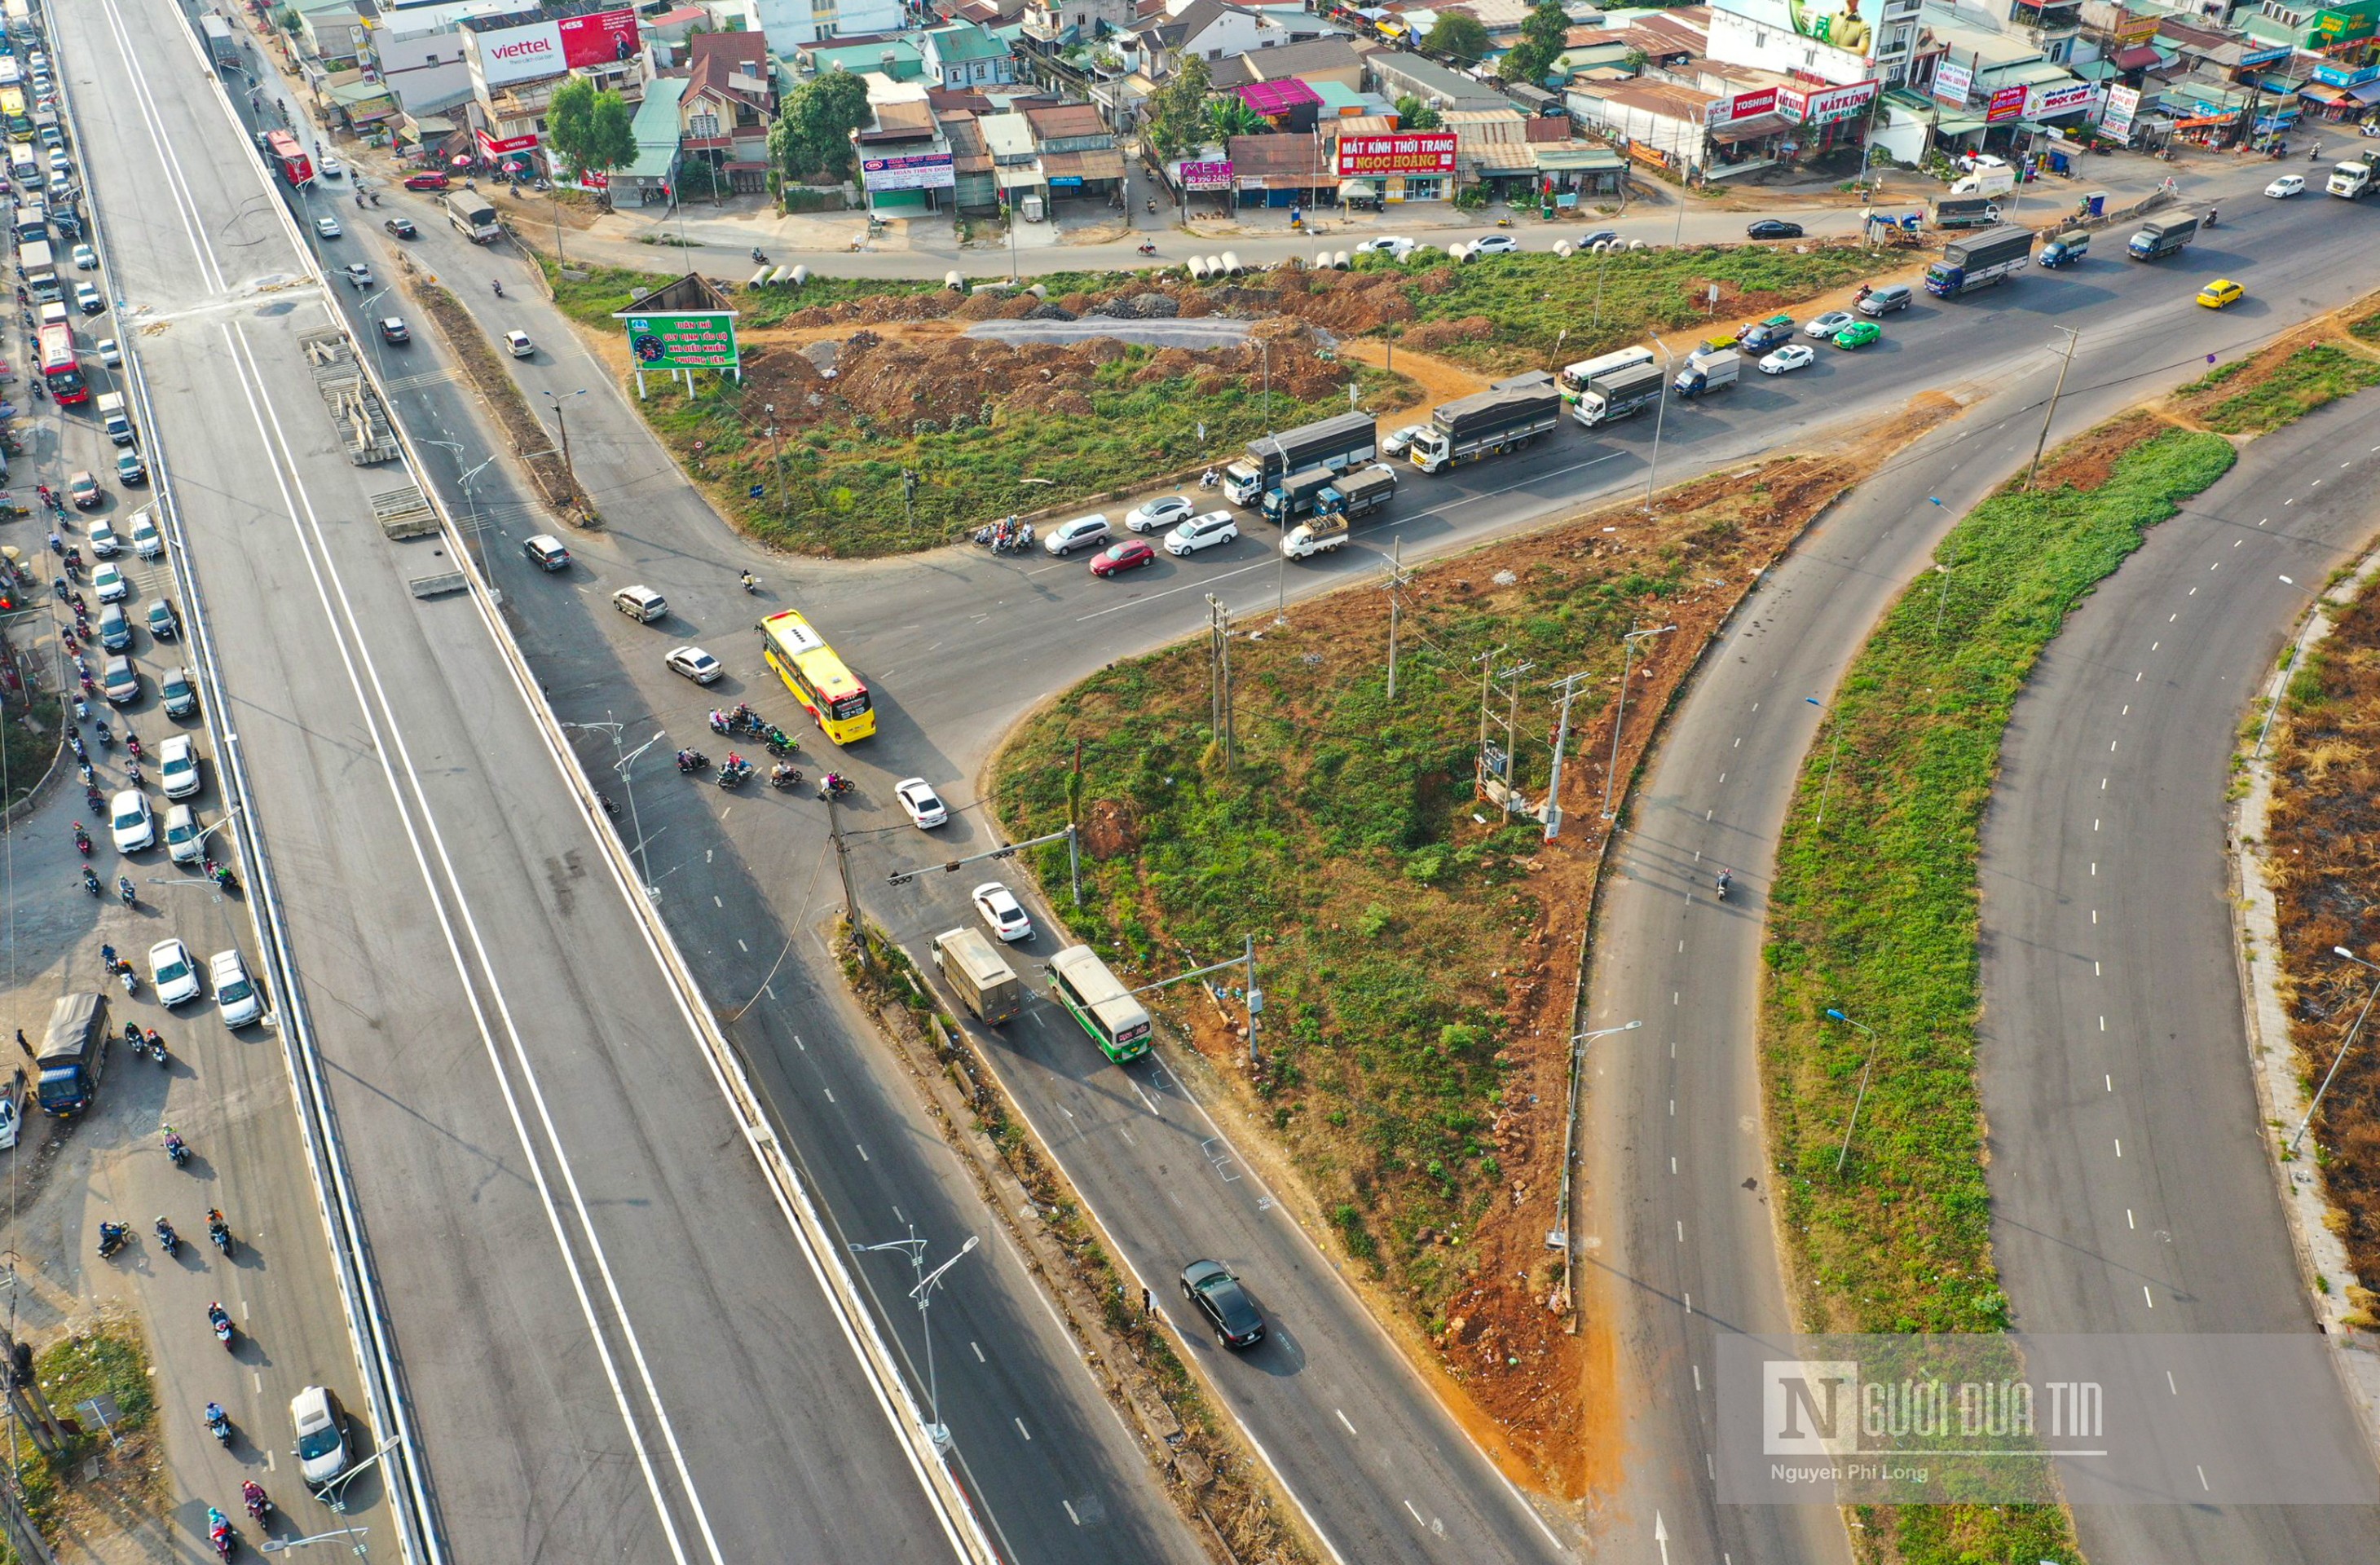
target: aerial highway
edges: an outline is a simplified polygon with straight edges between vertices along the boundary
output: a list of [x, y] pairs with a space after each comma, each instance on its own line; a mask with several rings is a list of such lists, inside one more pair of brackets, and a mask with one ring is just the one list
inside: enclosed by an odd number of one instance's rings
[[[2226, 891], [2230, 760], [2250, 707], [2312, 594], [2380, 532], [2380, 408], [2366, 393], [2249, 443], [2235, 468], [2169, 520], [2076, 611], [2018, 699], [1982, 844], [1984, 1012], [1979, 1055], [1992, 1162], [1993, 1242], [2020, 1328], [2032, 1333], [2313, 1333], [2316, 1320], [2279, 1210], [2270, 1141], [2254, 1096]], [[2380, 1510], [2366, 1504], [2077, 1508], [2079, 1540], [2094, 1561], [2351, 1561], [2380, 1556]], [[2360, 1450], [2366, 1437], [2344, 1394], [2294, 1407], [2291, 1422], [2311, 1449]]]
[[[1681, 1558], [1841, 1561], [1852, 1554], [1832, 1509], [1719, 1506], [1712, 1474], [1715, 1334], [1790, 1330], [1772, 1231], [1755, 1055], [1764, 886], [1795, 779], [1838, 681], [1884, 607], [1924, 567], [1947, 525], [2023, 466], [2033, 451], [2056, 372], [2046, 325], [2019, 334], [2017, 317], [2000, 312], [1965, 340], [1987, 354], [2022, 337], [2024, 355], [1958, 365], [1937, 383], [1977, 396], [1959, 420], [1929, 435], [1833, 510], [1745, 602], [1695, 678], [1640, 786], [1604, 905], [1589, 1007], [1594, 1027], [1642, 1017], [1643, 1030], [1593, 1045], [1585, 1126], [1588, 1196], [1579, 1224], [1583, 1262], [1620, 1342], [1629, 1430], [1626, 1486], [1608, 1535], [1643, 1545], [1659, 1519]], [[2186, 275], [2119, 261], [2092, 269], [2070, 306], [2043, 318], [2081, 331], [2052, 442], [2192, 376], [2248, 322], [2216, 321], [2189, 303], [2189, 290], [2213, 264], [2246, 280], [2266, 310], [2252, 323], [2258, 339], [2364, 291], [2368, 213], [2345, 202], [2255, 208], [2217, 232], [2221, 255], [2192, 253]], [[1998, 309], [2053, 308], [2069, 275], [2023, 277]], [[2219, 843], [2219, 791], [2192, 802]], [[2209, 858], [2204, 900], [2219, 925], [2220, 867]], [[1717, 868], [1732, 867], [1736, 887], [1723, 905], [1711, 892]], [[2013, 1294], [2032, 1251], [2001, 1254]], [[2278, 1210], [2266, 1193], [2266, 1242], [2279, 1254]], [[2131, 1323], [2044, 1326], [2018, 1313], [2034, 1329], [2120, 1329]], [[1995, 1195], [2010, 1161], [1995, 1159]]]
[[[682, 485], [607, 375], [509, 256], [468, 250], [429, 220], [418, 246], [492, 336], [526, 328], [540, 347], [512, 368], [535, 404], [565, 397], [578, 469], [610, 525], [572, 540], [574, 569], [550, 576], [521, 558], [534, 518], [433, 346], [375, 353], [453, 510], [467, 518], [537, 676], [566, 722], [621, 724], [621, 748], [590, 725], [572, 740], [583, 767], [608, 789], [617, 758], [658, 733], [667, 739], [625, 778], [644, 874], [708, 994], [742, 1013], [735, 1037], [851, 1242], [887, 1239], [933, 1190], [954, 1241], [967, 1203], [938, 1151], [886, 1152], [919, 1125], [907, 1088], [852, 1016], [817, 929], [837, 896], [820, 809], [806, 798], [729, 798], [669, 772], [670, 745], [718, 746], [700, 726], [706, 708], [749, 699], [792, 727], [791, 702], [758, 661], [749, 627], [756, 613], [792, 603], [813, 614], [871, 684], [882, 729], [867, 748], [830, 757], [862, 782], [854, 855], [867, 905], [908, 942], [970, 917], [960, 881], [880, 891], [882, 875], [990, 844], [972, 786], [997, 737], [1031, 700], [1113, 659], [1193, 630], [1212, 589], [1243, 615], [1376, 573], [1390, 539], [1404, 539], [1410, 562], [1645, 482], [1655, 431], [1641, 421], [1590, 438], [1569, 430], [1524, 455], [1410, 488], [1390, 519], [1334, 560], [1284, 570], [1257, 528], [1241, 543], [1114, 585], [1090, 582], [1078, 564], [956, 551], [864, 565], [792, 565], [741, 544]], [[1809, 729], [1800, 696], [1824, 692], [1886, 595], [1921, 565], [1937, 519], [1926, 498], [1970, 503], [2030, 450], [2058, 323], [2085, 331], [2058, 427], [2070, 431], [2345, 295], [2359, 241], [2354, 209], [2311, 202], [2217, 230], [2180, 265], [2136, 268], [2116, 261], [1894, 318], [1883, 348], [1673, 414], [1662, 432], [1661, 476], [1706, 470], [1774, 446], [1779, 428], [1846, 427], [1884, 417], [1925, 388], [1959, 389], [1977, 405], [1831, 519], [1738, 622], [1790, 653], [1760, 672], [1811, 688], [1756, 714], [1716, 705], [1719, 663], [1690, 703], [1645, 810], [1614, 904], [1667, 875], [1646, 929], [1682, 911], [1694, 846], [1647, 858], [1676, 756], [1751, 734], [1760, 755], [1723, 785], [1731, 834], [1711, 841], [1753, 882]], [[1242, 1364], [1211, 1360], [1222, 1391], [1323, 1536], [1344, 1559], [1530, 1559], [1574, 1549], [1574, 1535], [1514, 1496], [1380, 1333], [1280, 1201], [1167, 1072], [1107, 1068], [1042, 1007], [1001, 1045], [1007, 1081], [1140, 1275], [1160, 1296], [1192, 1254], [1218, 1253], [1248, 1278], [1282, 1326], [1275, 1343]], [[1694, 994], [1697, 1079], [1681, 1182], [1665, 1184], [1667, 1150], [1639, 1136], [1631, 1170], [1597, 1169], [1599, 1191], [1624, 1177], [1643, 1215], [1599, 1222], [1632, 1376], [1628, 1404], [1640, 1409], [1626, 1505], [1607, 1528], [1641, 1552], [1658, 1510], [1687, 1551], [1832, 1559], [1846, 1547], [1830, 1513], [1729, 1519], [1702, 1481], [1695, 1345], [1707, 1323], [1676, 1307], [1686, 1291], [1734, 1319], [1782, 1319], [1764, 1215], [1742, 1211], [1748, 1113], [1748, 1013], [1758, 931], [1731, 904], [1727, 927], [1695, 936], [1694, 982], [1665, 983], [1652, 960], [1596, 1013], [1645, 1015], [1630, 1052], [1601, 1055], [1597, 1099], [1653, 1104], [1657, 1054], [1654, 995]], [[1115, 1479], [1113, 1438], [1065, 1376], [987, 1373], [956, 1396], [947, 1337], [941, 1366], [963, 1464], [995, 1521], [1022, 1513], [1009, 1496], [1034, 1492], [1049, 1526], [1071, 1475], [1038, 1476], [1047, 1438], [984, 1413], [1057, 1385], [1087, 1472]], [[889, 799], [892, 778], [924, 774], [961, 813], [930, 841], [910, 833]], [[662, 669], [662, 650], [698, 638], [729, 664], [728, 678], [702, 690]], [[2250, 280], [2254, 304], [2218, 317], [2189, 309], [2188, 295], [2215, 270]], [[664, 592], [671, 616], [641, 627], [605, 608], [610, 590], [633, 581]], [[1674, 1219], [1695, 1229], [1689, 1281], [1651, 1244]], [[942, 1330], [971, 1308], [1030, 1317], [1020, 1293], [990, 1306], [947, 1293], [935, 1307]], [[392, 244], [370, 233], [322, 253], [385, 263]], [[734, 581], [747, 567], [764, 578], [757, 604]], [[430, 216], [427, 204], [390, 192], [390, 208]], [[886, 1312], [912, 1364], [915, 1336]], [[898, 1267], [876, 1282], [897, 1298]]]
[[[418, 254], [470, 284], [457, 292], [490, 336], [526, 328], [540, 350], [511, 367], [527, 391], [567, 398], [579, 474], [612, 520], [601, 533], [573, 537], [574, 572], [549, 578], [519, 556], [531, 515], [492, 468], [450, 493], [483, 516], [483, 552], [559, 709], [572, 721], [612, 721], [717, 751], [701, 722], [707, 708], [747, 699], [788, 722], [791, 703], [754, 655], [751, 620], [788, 603], [808, 612], [871, 685], [881, 726], [876, 739], [825, 761], [861, 779], [853, 854], [865, 904], [908, 942], [967, 920], [965, 875], [882, 892], [883, 874], [990, 845], [972, 789], [993, 743], [1037, 694], [1197, 626], [1208, 589], [1257, 624], [1281, 601], [1376, 576], [1390, 540], [1402, 537], [1410, 562], [1645, 482], [1654, 432], [1642, 419], [1588, 438], [1569, 431], [1535, 450], [1434, 481], [1409, 475], [1396, 511], [1340, 556], [1283, 570], [1257, 528], [1244, 541], [1114, 584], [1090, 581], [1078, 563], [946, 549], [917, 559], [848, 564], [794, 564], [739, 543], [668, 479], [669, 462], [566, 322], [531, 293], [528, 268], [499, 255], [475, 256], [425, 223]], [[1830, 522], [1742, 619], [1781, 647], [1813, 646], [1788, 672], [1822, 694], [1886, 592], [1922, 564], [1937, 518], [1928, 493], [1956, 506], [1984, 493], [2029, 451], [2054, 371], [2055, 323], [2085, 331], [2058, 425], [2067, 431], [2260, 340], [2308, 309], [2343, 298], [2360, 212], [2313, 203], [2249, 219], [2302, 227], [2288, 254], [2268, 255], [2256, 229], [2218, 230], [2183, 269], [2105, 262], [1893, 318], [1882, 355], [1823, 359], [1813, 378], [1748, 385], [1668, 420], [1659, 472], [1681, 477], [1771, 448], [1781, 421], [1878, 419], [1932, 386], [1981, 399]], [[1145, 1081], [1146, 1104], [1086, 1054], [1086, 1042], [1037, 1021], [1008, 1042], [1011, 1086], [1159, 1296], [1191, 1249], [1211, 1246], [1285, 1310], [1305, 1367], [1293, 1376], [1222, 1372], [1225, 1392], [1328, 1538], [1400, 1557], [1553, 1547], [1439, 1419], [1427, 1384], [1379, 1365], [1376, 1333], [1285, 1216], [1185, 1225], [1163, 1192], [1184, 1169], [1262, 1202], [1259, 1182], [1225, 1180], [1179, 1081]], [[838, 899], [820, 808], [805, 799], [726, 800], [669, 773], [657, 749], [638, 773], [637, 807], [667, 916], [717, 991], [741, 998], [769, 980], [805, 1040], [839, 982], [808, 930]], [[1633, 1490], [1619, 1527], [1717, 1530], [1707, 1491], [1688, 1483], [1705, 1444], [1687, 1428], [1645, 1425], [1632, 1447], [1631, 1474], [1674, 1473], [1678, 1490]], [[1758, 795], [1789, 783], [1804, 734], [1801, 714], [1764, 708], [1746, 812], [1725, 843], [1739, 870], [1756, 880]], [[1695, 1253], [1726, 1271], [1719, 1292], [1776, 1291], [1765, 1219]], [[930, 842], [910, 833], [888, 797], [892, 780], [923, 774], [958, 811]], [[1648, 1418], [1686, 1417], [1695, 1407], [1693, 1362], [1679, 1346], [1657, 1396], [1631, 1395]], [[659, 627], [638, 627], [601, 608], [609, 589], [634, 581], [662, 589], [674, 612]], [[700, 690], [662, 669], [660, 653], [677, 640], [698, 640], [729, 665], [722, 684]], [[2253, 305], [2216, 316], [2188, 305], [2199, 279], [2216, 268], [2253, 278]], [[1782, 1523], [1788, 1548], [1842, 1549], [1839, 1524]], [[1414, 1481], [1453, 1451], [1471, 1479], [1424, 1490]], [[1426, 1519], [1401, 1539], [1378, 1520], [1408, 1497]], [[729, 876], [753, 902], [732, 916], [709, 892]], [[610, 741], [589, 738], [579, 753], [591, 770], [610, 764]], [[484, 454], [466, 434], [452, 470], [458, 480]], [[1694, 993], [1726, 1016], [1706, 960]], [[1359, 1382], [1385, 1416], [1364, 1416], [1344, 1399]], [[1743, 934], [1741, 995], [1749, 996], [1755, 930]], [[756, 602], [735, 585], [747, 567], [764, 582]], [[1667, 1207], [1655, 1205], [1642, 1226], [1668, 1231]], [[501, 301], [475, 280], [505, 279]], [[1757, 1110], [1747, 1096], [1724, 1123]], [[752, 928], [763, 903], [776, 922]]]
[[[154, 0], [104, 0], [52, 15], [115, 285], [188, 601], [212, 650], [211, 734], [263, 852], [249, 879], [283, 936], [298, 984], [278, 1002], [310, 1035], [353, 1181], [403, 1414], [426, 1459], [420, 1518], [454, 1557], [928, 1559], [985, 1553], [973, 1510], [935, 1462], [865, 1311], [733, 1111], [691, 991], [598, 839], [599, 820], [471, 592], [417, 598], [407, 580], [452, 567], [443, 541], [393, 542], [370, 522], [371, 495], [411, 481], [406, 466], [349, 463], [299, 341], [335, 321], [321, 281], [177, 9]], [[354, 1363], [318, 1366], [358, 1410]], [[397, 1431], [362, 1427], [367, 1447]]]

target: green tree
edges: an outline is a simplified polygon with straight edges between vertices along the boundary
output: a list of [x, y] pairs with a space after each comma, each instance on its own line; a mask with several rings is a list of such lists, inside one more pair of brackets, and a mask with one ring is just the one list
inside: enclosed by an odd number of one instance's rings
[[1194, 56], [1180, 62], [1173, 75], [1148, 99], [1147, 122], [1150, 143], [1162, 162], [1180, 158], [1200, 146], [1205, 136], [1206, 104], [1211, 90], [1211, 79], [1204, 59]]
[[1208, 140], [1226, 143], [1234, 137], [1262, 134], [1268, 129], [1267, 120], [1237, 94], [1225, 94], [1210, 100], [1206, 105], [1205, 127]]
[[1423, 42], [1424, 51], [1443, 56], [1464, 67], [1475, 64], [1488, 53], [1489, 42], [1484, 24], [1466, 13], [1450, 11], [1441, 14]]
[[618, 91], [598, 89], [591, 80], [577, 78], [555, 91], [548, 107], [546, 141], [562, 158], [565, 172], [576, 181], [589, 172], [607, 172], [633, 163], [637, 151], [631, 114]]
[[1401, 129], [1422, 130], [1439, 128], [1443, 123], [1438, 110], [1415, 94], [1405, 94], [1396, 100], [1395, 105]]
[[819, 172], [838, 179], [847, 176], [851, 161], [851, 133], [870, 121], [866, 85], [853, 73], [835, 70], [824, 73], [792, 94], [770, 136], [771, 152], [785, 180], [797, 182], [804, 176]]
[[1523, 22], [1521, 40], [1502, 57], [1498, 68], [1504, 80], [1540, 86], [1565, 47], [1569, 18], [1557, 0], [1540, 0]]

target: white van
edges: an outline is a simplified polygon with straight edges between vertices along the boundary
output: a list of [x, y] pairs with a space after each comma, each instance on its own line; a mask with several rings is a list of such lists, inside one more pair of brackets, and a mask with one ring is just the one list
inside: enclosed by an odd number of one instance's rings
[[39, 186], [42, 180], [39, 163], [30, 146], [15, 146], [10, 149], [10, 176], [19, 185]]

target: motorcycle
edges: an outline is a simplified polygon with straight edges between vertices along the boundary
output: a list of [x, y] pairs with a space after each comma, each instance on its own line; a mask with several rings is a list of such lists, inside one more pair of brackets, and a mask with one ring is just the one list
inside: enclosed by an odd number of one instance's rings
[[136, 760], [142, 758], [145, 753], [144, 748], [138, 736], [128, 730], [125, 736], [126, 746], [128, 756]]
[[753, 574], [747, 571], [740, 574], [741, 585], [747, 594], [757, 594], [760, 584], [759, 579]]
[[114, 745], [114, 734], [108, 723], [103, 719], [94, 723], [95, 734], [103, 750], [112, 749]]
[[128, 876], [120, 876], [117, 884], [117, 892], [122, 903], [128, 907], [137, 906], [137, 892]]
[[780, 765], [771, 769], [770, 779], [771, 785], [774, 788], [786, 791], [798, 790], [803, 781], [803, 775], [799, 769], [787, 765]]
[[243, 1502], [248, 1512], [260, 1527], [269, 1527], [272, 1503], [261, 1485], [251, 1479], [243, 1481], [242, 1489]]
[[677, 753], [676, 760], [677, 768], [682, 774], [691, 774], [706, 770], [709, 766], [709, 758], [703, 753], [690, 749], [683, 749]]
[[1155, 257], [1158, 253], [1158, 248], [1151, 242], [1143, 242], [1137, 248], [1138, 253], [1145, 257]]
[[1731, 883], [1731, 872], [1721, 868], [1717, 877], [1716, 883], [1718, 899], [1722, 902], [1727, 899]]
[[208, 1215], [208, 1231], [210, 1239], [226, 1258], [230, 1257], [234, 1250], [234, 1239], [227, 1223], [219, 1209], [210, 1208]]
[[849, 795], [854, 790], [852, 780], [830, 771], [820, 780], [817, 797], [822, 801], [832, 798], [839, 799]]
[[128, 1226], [120, 1223], [103, 1221], [98, 1226], [99, 1238], [98, 1254], [103, 1258], [112, 1257], [128, 1241]]
[[143, 785], [141, 768], [137, 760], [128, 759], [126, 769], [128, 780], [133, 788], [138, 789]]
[[[162, 1216], [155, 1220], [154, 1231], [158, 1242], [169, 1257], [177, 1257], [182, 1241], [167, 1219]], [[220, 1416], [220, 1411], [211, 1407], [211, 1419]], [[219, 1433], [219, 1438], [228, 1439], [227, 1430]]]
[[139, 975], [128, 964], [119, 970], [119, 977], [128, 998], [137, 998], [140, 986]]
[[1217, 470], [1211, 467], [1203, 472], [1198, 482], [1201, 489], [1217, 487], [1220, 482], [1220, 476]]
[[719, 786], [729, 789], [740, 787], [750, 776], [754, 769], [751, 763], [739, 756], [731, 755], [718, 771], [715, 779]]
[[189, 1151], [184, 1139], [168, 1124], [163, 1127], [163, 1145], [169, 1159], [176, 1168], [186, 1167], [189, 1159]]
[[219, 1303], [211, 1303], [208, 1308], [208, 1316], [212, 1329], [218, 1340], [228, 1351], [232, 1350], [234, 1342], [234, 1325], [229, 1316]]
[[500, 280], [492, 280], [492, 286], [494, 296], [498, 297], [504, 297], [504, 292]]
[[762, 722], [759, 713], [747, 702], [738, 705], [730, 715], [730, 719], [737, 731], [757, 734], [762, 729]]
[[714, 734], [724, 735], [734, 733], [734, 722], [727, 713], [713, 709], [709, 714], [709, 726]]
[[208, 1512], [209, 1541], [221, 1559], [229, 1560], [237, 1546], [237, 1538], [229, 1521], [219, 1510], [210, 1506]]
[[93, 897], [103, 895], [104, 886], [93, 870], [86, 865], [82, 870], [82, 881], [83, 889]]
[[759, 265], [769, 264], [769, 258], [756, 246], [750, 252], [750, 256], [753, 262]]
[[767, 747], [772, 755], [782, 758], [791, 756], [797, 747], [797, 739], [772, 725], [763, 736]]
[[[74, 836], [79, 854], [87, 858], [92, 854], [92, 842], [87, 831], [79, 821], [74, 827]], [[88, 771], [88, 763], [85, 763], [86, 783], [91, 781]]]
[[142, 1045], [146, 1051], [163, 1068], [170, 1068], [171, 1062], [162, 1037], [152, 1027], [145, 1031], [142, 1040]]
[[208, 872], [220, 892], [225, 894], [235, 894], [237, 890], [237, 884], [231, 867], [224, 865], [213, 865]]
[[106, 802], [94, 785], [86, 784], [86, 802], [92, 814], [104, 814]]

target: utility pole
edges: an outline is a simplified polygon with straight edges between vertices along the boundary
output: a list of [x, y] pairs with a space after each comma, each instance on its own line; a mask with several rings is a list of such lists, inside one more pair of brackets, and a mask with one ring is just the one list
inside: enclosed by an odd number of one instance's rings
[[1412, 579], [1401, 568], [1402, 540], [1400, 536], [1392, 541], [1392, 555], [1385, 586], [1390, 598], [1390, 618], [1388, 661], [1387, 699], [1392, 705], [1396, 697], [1398, 641], [1401, 617], [1400, 589]]
[[2079, 334], [2075, 329], [2056, 327], [2069, 337], [2065, 356], [2046, 409], [2027, 479], [2027, 489], [2031, 491], [2035, 481], [2055, 412], [2071, 360], [2072, 352]]
[[914, 498], [919, 476], [916, 469], [905, 467], [902, 471], [901, 478], [905, 509], [905, 529], [909, 535], [914, 535]]
[[45, 1455], [55, 1457], [63, 1450], [65, 1437], [40, 1389], [33, 1368], [30, 1347], [16, 1341], [12, 1328], [0, 1326], [0, 1374], [6, 1374], [7, 1401], [18, 1421]]
[[1544, 839], [1549, 843], [1558, 837], [1560, 827], [1560, 795], [1571, 708], [1578, 681], [1588, 676], [1585, 670], [1563, 677], [1559, 683], [1560, 693], [1560, 716], [1554, 743], [1545, 822]]
[[831, 789], [826, 794], [831, 833], [846, 902], [846, 916], [854, 937], [856, 940], [863, 967], [872, 975], [874, 968], [872, 951], [866, 938], [861, 912], [850, 867], [847, 846], [841, 824], [836, 797]]
[[1637, 641], [1676, 631], [1675, 624], [1657, 629], [1630, 631], [1623, 638], [1623, 668], [1616, 708], [1610, 760], [1608, 764], [1602, 814], [1604, 820], [1614, 819], [1613, 800], [1629, 678], [1632, 671], [1633, 648]]
[[570, 393], [558, 394], [550, 391], [542, 393], [552, 405], [557, 422], [558, 441], [567, 479], [573, 488], [577, 487], [567, 435], [565, 406], [570, 399], [588, 394], [584, 388]]
[[776, 420], [773, 404], [764, 404], [764, 414], [768, 419], [767, 433], [772, 446], [772, 473], [777, 490], [778, 510], [782, 520], [785, 511], [785, 490], [782, 459], [781, 431]]
[[1258, 1043], [1258, 1019], [1263, 1006], [1263, 994], [1257, 984], [1251, 933], [1245, 937], [1245, 958], [1246, 968], [1246, 994], [1248, 1063], [1252, 1077], [1258, 1068], [1260, 1061]]
[[1229, 661], [1230, 610], [1211, 593], [1207, 597], [1210, 609], [1211, 698], [1214, 710], [1214, 730], [1223, 743], [1226, 770], [1235, 765], [1235, 740]]

